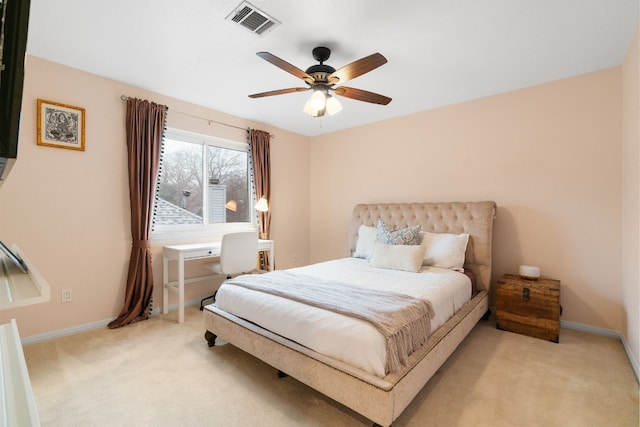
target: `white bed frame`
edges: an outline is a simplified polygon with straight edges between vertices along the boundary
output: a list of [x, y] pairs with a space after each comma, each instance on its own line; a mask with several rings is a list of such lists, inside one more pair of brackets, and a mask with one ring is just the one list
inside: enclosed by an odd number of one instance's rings
[[465, 266], [476, 274], [478, 293], [456, 314], [433, 334], [422, 348], [412, 354], [408, 366], [401, 371], [379, 378], [343, 363], [319, 354], [223, 311], [212, 305], [206, 306], [204, 312], [205, 336], [210, 346], [214, 345], [217, 336], [309, 386], [359, 413], [381, 426], [389, 426], [404, 410], [478, 322], [489, 310], [489, 293], [491, 277], [492, 233], [496, 207], [494, 201], [476, 202], [361, 204], [354, 207], [349, 239], [351, 253], [355, 251], [358, 229], [361, 224], [374, 226], [380, 218], [398, 229], [421, 223], [422, 230], [443, 233], [468, 233], [470, 237], [466, 253]]

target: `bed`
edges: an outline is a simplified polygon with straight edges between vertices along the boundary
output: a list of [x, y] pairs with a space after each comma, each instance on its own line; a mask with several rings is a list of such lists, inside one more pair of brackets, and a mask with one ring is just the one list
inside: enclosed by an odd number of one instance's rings
[[[389, 426], [403, 411], [480, 319], [487, 315], [489, 308], [492, 232], [496, 206], [493, 201], [475, 202], [360, 204], [354, 207], [349, 232], [350, 257], [304, 267], [259, 275], [253, 283], [237, 286], [224, 282], [215, 303], [204, 307], [205, 337], [211, 347], [219, 337], [359, 413], [378, 425]], [[339, 285], [355, 280], [377, 287], [375, 276], [385, 277], [384, 281], [394, 280], [399, 294], [408, 294], [416, 300], [427, 300], [428, 331], [419, 343], [414, 333], [411, 351], [390, 357], [389, 340], [375, 338], [376, 328], [361, 319], [344, 320], [344, 313], [327, 313], [323, 304], [310, 307], [300, 301], [285, 301], [277, 292], [290, 281], [305, 279], [300, 285], [324, 281]], [[395, 254], [419, 251], [416, 246], [427, 246], [430, 240], [445, 237], [458, 240], [464, 235], [463, 259], [444, 266], [443, 261], [427, 262], [429, 249], [413, 257], [420, 261], [407, 263], [405, 254], [399, 262]], [[414, 237], [418, 229], [420, 243], [415, 245], [368, 243], [372, 232], [377, 229], [376, 240], [380, 240], [380, 228], [389, 233], [386, 237], [404, 239], [408, 232]], [[444, 286], [435, 285], [435, 291], [424, 291], [421, 284], [412, 282], [423, 276], [434, 276], [436, 283], [454, 281], [453, 291], [443, 294]], [[343, 349], [338, 330], [352, 331], [344, 343], [356, 336], [364, 338], [355, 346], [361, 353], [350, 353]], [[276, 288], [275, 295], [250, 287], [264, 284]], [[301, 314], [297, 320], [292, 317], [274, 318], [270, 315], [292, 316], [292, 312]], [[256, 293], [260, 295], [252, 307], [248, 296]], [[333, 321], [339, 318], [350, 323], [342, 324]], [[334, 346], [322, 346], [328, 341], [335, 341]], [[425, 313], [415, 317], [421, 322]], [[318, 339], [324, 335], [335, 339]], [[452, 262], [448, 254], [444, 261]], [[315, 324], [323, 327], [312, 330]]]

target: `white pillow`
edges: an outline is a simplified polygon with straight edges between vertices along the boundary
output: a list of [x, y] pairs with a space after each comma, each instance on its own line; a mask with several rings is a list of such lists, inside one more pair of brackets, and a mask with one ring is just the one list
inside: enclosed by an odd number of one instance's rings
[[461, 234], [422, 232], [422, 245], [425, 249], [423, 265], [426, 265], [462, 271], [465, 259], [466, 248], [468, 243], [469, 235], [465, 233]]
[[358, 232], [358, 237], [355, 250], [354, 257], [359, 258], [370, 259], [373, 253], [373, 250], [376, 239], [377, 228], [372, 226], [360, 225]]
[[421, 245], [391, 245], [376, 241], [374, 246], [373, 253], [370, 261], [370, 265], [377, 268], [400, 270], [412, 272], [419, 272], [421, 268], [424, 256], [425, 247]]

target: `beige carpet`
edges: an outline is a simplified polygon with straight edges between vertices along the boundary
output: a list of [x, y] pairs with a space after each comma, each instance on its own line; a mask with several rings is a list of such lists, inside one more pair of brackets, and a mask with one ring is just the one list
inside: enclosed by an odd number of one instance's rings
[[[366, 426], [369, 421], [289, 377], [280, 380], [274, 369], [228, 344], [209, 348], [203, 338], [202, 313], [195, 307], [188, 307], [185, 324], [177, 325], [177, 311], [116, 330], [101, 329], [23, 347], [41, 420], [44, 426]], [[615, 339], [564, 329], [557, 344], [497, 330], [493, 321], [481, 322], [393, 425], [398, 426], [639, 426], [638, 385], [621, 343]]]

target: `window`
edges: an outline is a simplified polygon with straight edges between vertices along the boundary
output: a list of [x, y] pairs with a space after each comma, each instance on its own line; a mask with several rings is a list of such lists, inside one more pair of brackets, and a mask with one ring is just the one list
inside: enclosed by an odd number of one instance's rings
[[156, 198], [153, 237], [171, 237], [171, 234], [193, 231], [201, 234], [204, 230], [213, 233], [227, 231], [234, 227], [243, 226], [255, 226], [256, 216], [253, 212], [253, 192], [249, 162], [248, 144], [181, 131], [168, 129], [165, 136], [158, 180], [159, 184]]

